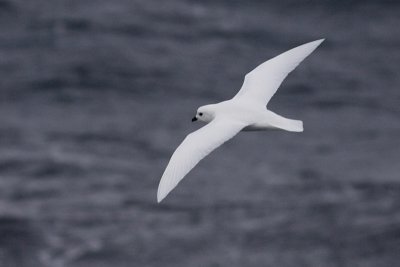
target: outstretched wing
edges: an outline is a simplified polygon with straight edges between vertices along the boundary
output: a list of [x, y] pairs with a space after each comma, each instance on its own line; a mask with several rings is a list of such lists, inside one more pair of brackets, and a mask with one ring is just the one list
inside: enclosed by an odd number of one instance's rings
[[157, 198], [158, 202], [165, 198], [168, 194], [184, 177], [197, 163], [215, 149], [234, 136], [246, 126], [245, 124], [224, 118], [216, 118], [205, 126], [187, 136], [174, 152], [162, 177], [158, 189]]
[[235, 99], [239, 98], [259, 103], [265, 106], [276, 92], [280, 85], [289, 73], [292, 71], [310, 54], [325, 40], [323, 39], [304, 44], [279, 55], [263, 63], [250, 72], [245, 77], [244, 82], [239, 92], [235, 95]]

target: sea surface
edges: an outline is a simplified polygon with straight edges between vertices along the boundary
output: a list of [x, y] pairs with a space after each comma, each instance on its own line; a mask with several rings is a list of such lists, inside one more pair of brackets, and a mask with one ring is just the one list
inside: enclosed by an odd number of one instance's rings
[[[304, 267], [394, 267], [400, 263], [400, 1], [314, 0], [269, 1], [207, 0], [112, 0], [0, 0], [0, 267], [156, 267], [161, 266], [188, 267]], [[239, 90], [245, 74], [262, 62], [291, 48], [321, 38], [326, 41], [289, 76], [270, 103], [269, 108], [279, 114], [304, 121], [305, 130], [302, 134], [279, 131], [241, 133], [202, 161], [161, 204], [156, 204], [156, 193], [159, 180], [173, 151], [187, 134], [199, 128], [202, 124], [189, 122], [199, 106], [229, 99]]]

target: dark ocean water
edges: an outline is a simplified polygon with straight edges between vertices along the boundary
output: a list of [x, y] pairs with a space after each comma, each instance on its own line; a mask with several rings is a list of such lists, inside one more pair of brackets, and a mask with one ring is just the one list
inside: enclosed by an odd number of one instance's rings
[[[189, 266], [193, 267], [246, 266], [307, 267], [311, 266], [392, 267], [400, 262], [400, 75], [400, 5], [398, 1], [230, 1], [226, 0], [206, 1], [64, 0], [46, 1], [0, 0], [0, 267], [64, 267]], [[287, 79], [270, 104], [272, 110], [285, 116], [304, 120], [305, 133], [296, 134], [279, 131], [242, 133], [201, 162], [161, 205], [156, 205], [156, 192], [159, 180], [172, 152], [187, 134], [200, 126], [189, 122], [198, 106], [224, 100], [233, 96], [241, 86], [244, 74], [265, 60], [300, 44], [325, 37], [326, 41]]]

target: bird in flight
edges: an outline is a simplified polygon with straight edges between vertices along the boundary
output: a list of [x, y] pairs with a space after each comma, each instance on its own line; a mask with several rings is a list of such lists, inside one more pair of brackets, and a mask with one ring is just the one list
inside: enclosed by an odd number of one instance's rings
[[293, 132], [303, 132], [303, 125], [302, 121], [285, 118], [267, 109], [268, 103], [288, 74], [292, 71], [325, 40], [321, 39], [304, 44], [279, 55], [263, 63], [250, 72], [245, 77], [244, 82], [240, 90], [232, 99], [215, 104], [211, 104], [199, 107], [192, 121], [201, 121], [207, 123], [206, 125], [196, 131], [189, 134], [178, 147], [173, 154], [163, 174], [159, 184], [157, 195], [157, 201], [161, 202], [194, 167], [206, 156], [218, 147], [228, 140], [232, 138], [241, 131], [256, 131], [272, 129], [280, 129]]

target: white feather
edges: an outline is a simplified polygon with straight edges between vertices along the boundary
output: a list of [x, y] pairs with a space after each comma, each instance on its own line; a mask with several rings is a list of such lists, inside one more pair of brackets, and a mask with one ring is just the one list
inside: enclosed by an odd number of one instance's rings
[[239, 98], [249, 100], [266, 106], [281, 84], [288, 74], [292, 71], [310, 54], [325, 40], [321, 39], [319, 40], [307, 43], [292, 49], [273, 58], [263, 63], [250, 72], [245, 77], [244, 82], [239, 92], [233, 97], [237, 99]]
[[289, 119], [285, 118], [266, 109], [266, 105], [275, 93], [282, 82], [289, 73], [303, 60], [319, 46], [323, 40], [322, 39], [299, 46], [265, 62], [246, 75], [242, 88], [233, 99], [216, 104], [204, 106], [199, 108], [196, 118], [205, 122], [209, 122], [207, 125], [188, 135], [173, 154], [164, 172], [159, 185], [157, 196], [158, 202], [162, 201], [169, 193], [190, 171], [201, 160], [211, 152], [242, 130], [264, 130], [276, 128], [294, 132], [299, 132], [303, 131], [303, 126], [302, 121]]
[[222, 118], [220, 119], [214, 119], [214, 120], [198, 130], [188, 135], [178, 147], [173, 154], [165, 171], [161, 179], [158, 190], [157, 197], [158, 202], [165, 198], [168, 193], [172, 190], [197, 163], [215, 149], [234, 136], [246, 126], [245, 124], [229, 120], [229, 119]]

